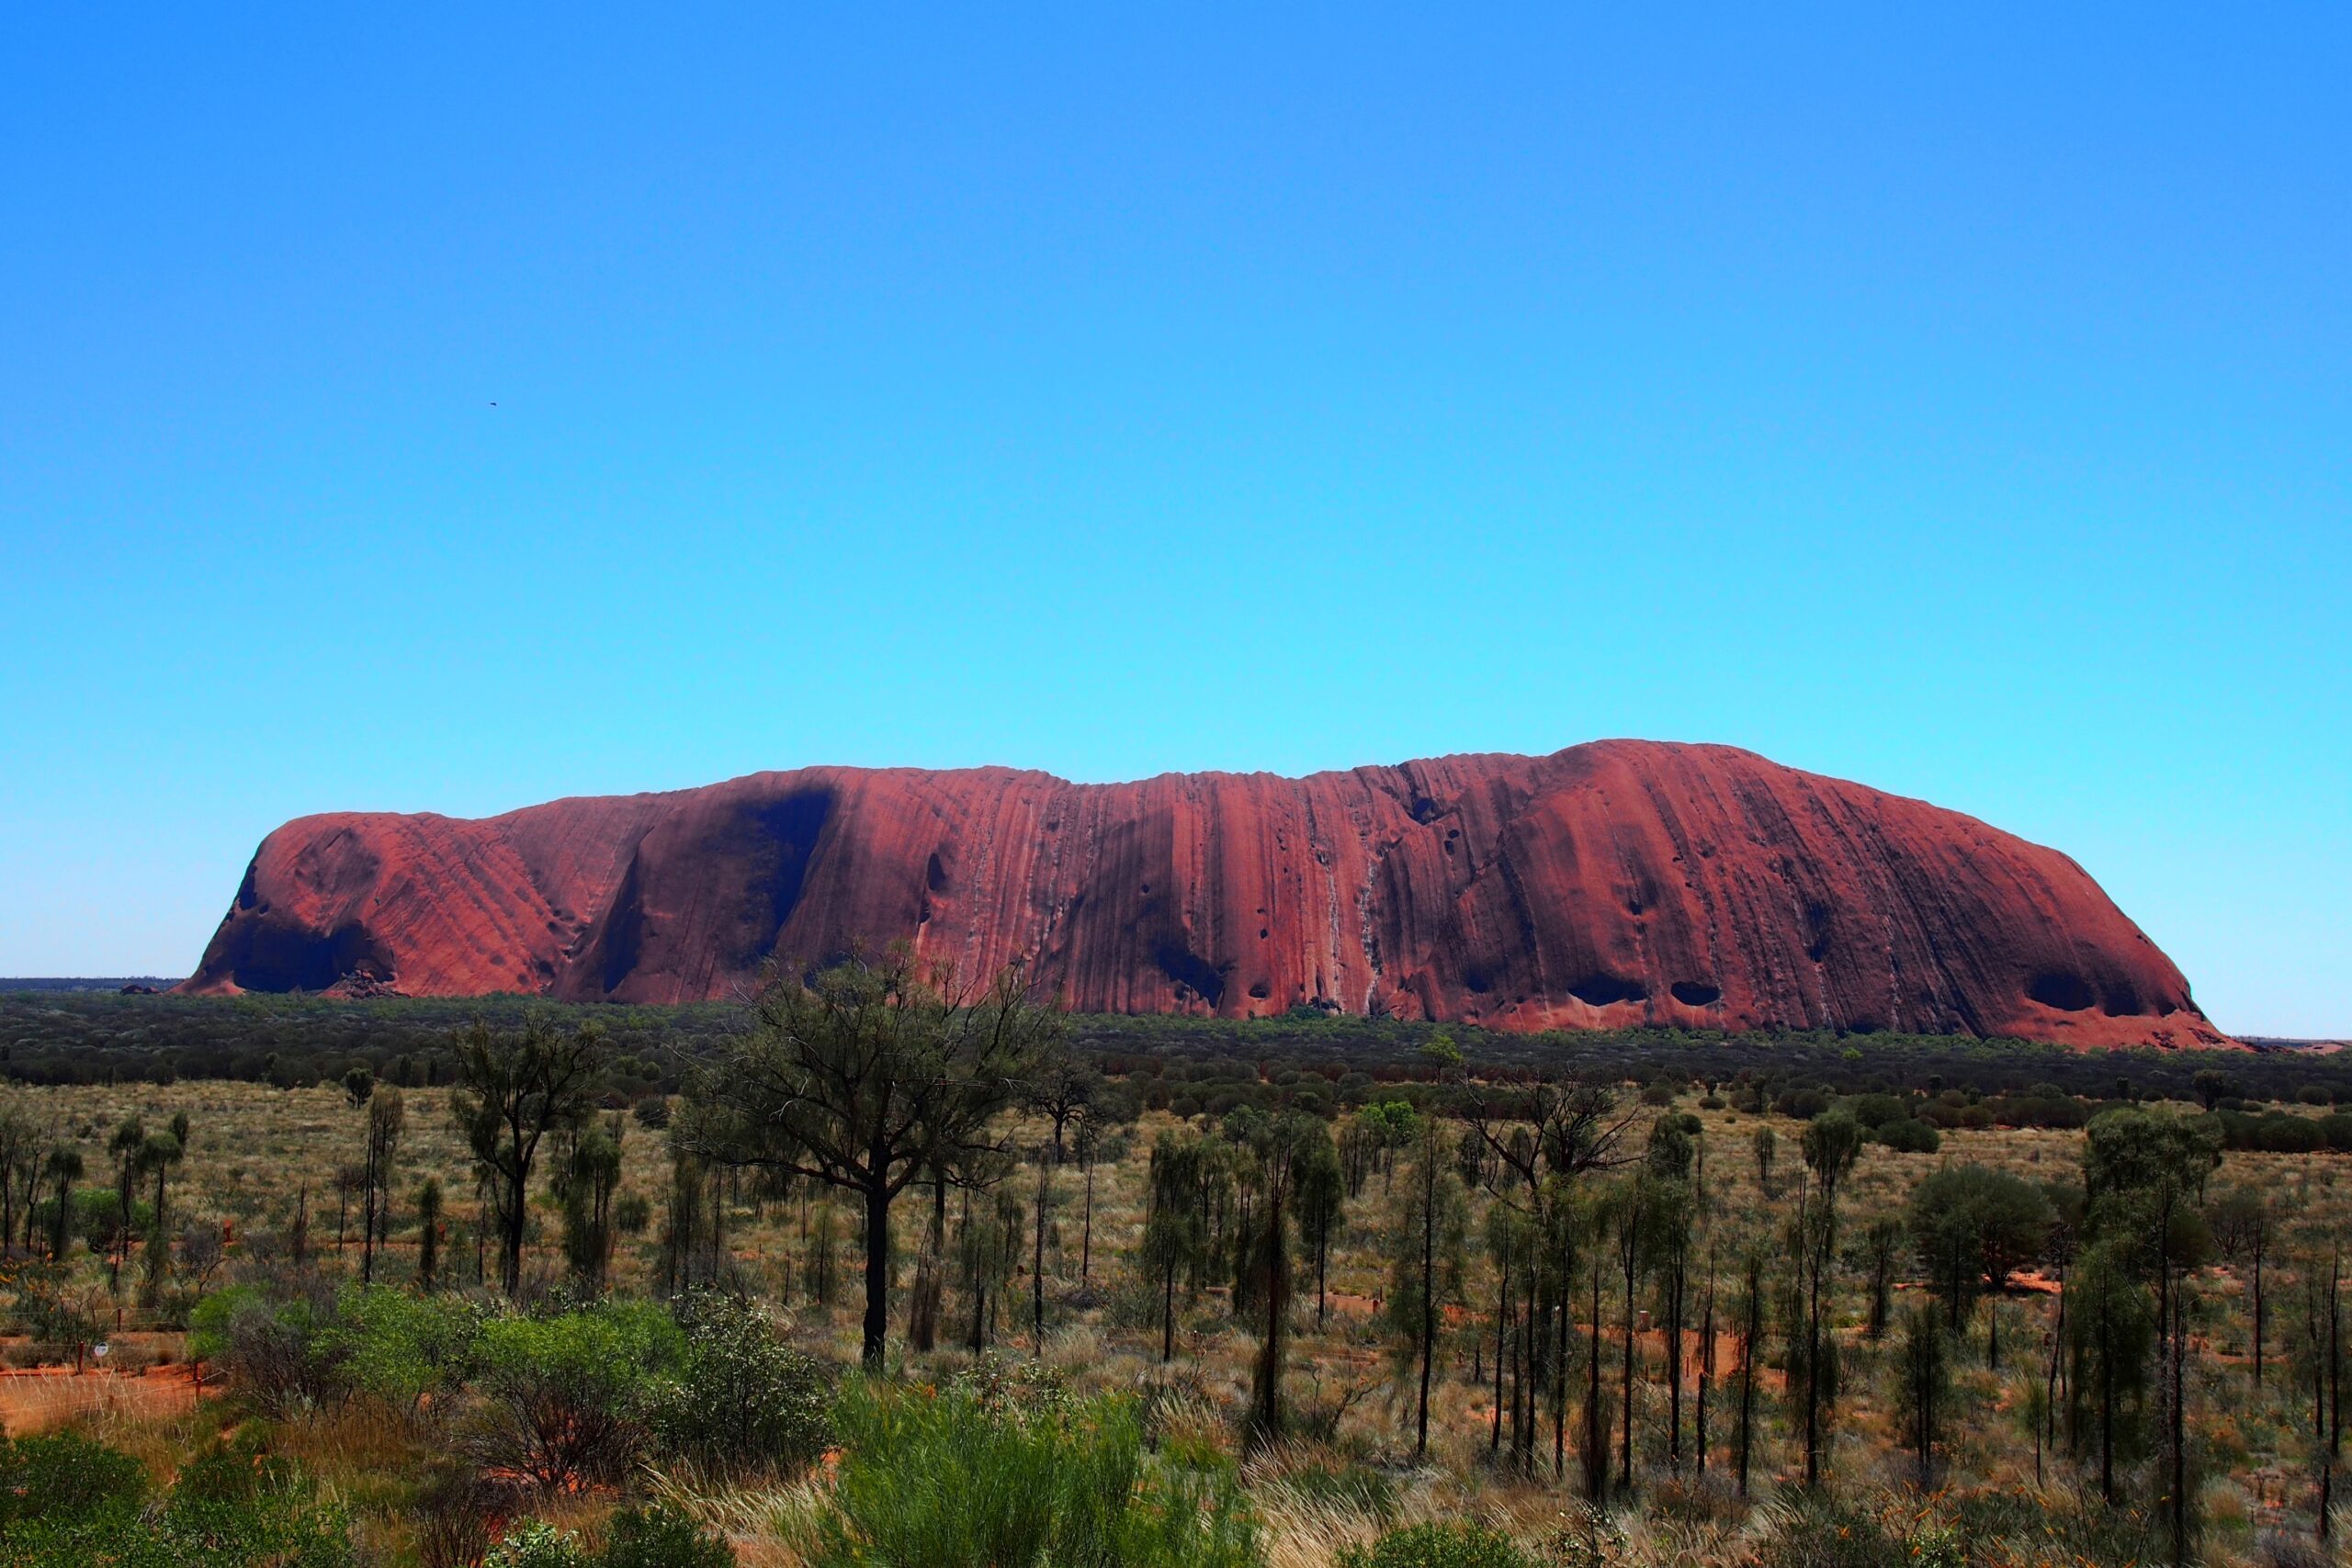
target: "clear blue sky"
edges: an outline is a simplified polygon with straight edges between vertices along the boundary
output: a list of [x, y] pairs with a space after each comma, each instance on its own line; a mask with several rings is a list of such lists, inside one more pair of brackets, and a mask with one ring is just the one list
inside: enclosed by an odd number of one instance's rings
[[487, 813], [560, 795], [670, 787], [806, 762], [1036, 765], [1087, 781], [1203, 767], [1289, 772], [1623, 735], [1721, 741], [1961, 808], [2075, 854], [2184, 967], [2212, 1016], [2240, 1032], [2352, 1033], [2352, 12], [2340, 6], [2021, 7], [1170, 8], [651, 7], [10, 7], [0, 36], [0, 974], [186, 972], [263, 833], [290, 815], [347, 807]]

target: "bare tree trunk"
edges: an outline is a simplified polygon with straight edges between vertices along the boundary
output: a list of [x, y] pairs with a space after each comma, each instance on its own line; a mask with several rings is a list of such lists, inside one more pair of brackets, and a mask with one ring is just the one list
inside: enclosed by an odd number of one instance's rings
[[[1036, 1201], [1033, 1257], [1033, 1355], [1042, 1358], [1045, 1309], [1043, 1267], [1050, 1179], [1052, 1166], [1041, 1161]], [[1055, 1164], [1060, 1163], [1059, 1133], [1057, 1125]]]
[[2171, 1439], [2171, 1462], [2170, 1509], [2174, 1568], [2186, 1568], [2188, 1558], [2188, 1536], [2185, 1450], [2185, 1317], [2180, 1288], [2171, 1293], [2174, 1320], [2171, 1336], [2169, 1436]]
[[2255, 1387], [2258, 1390], [2262, 1387], [2264, 1375], [2265, 1300], [2263, 1269], [2265, 1245], [2264, 1225], [2257, 1219], [2254, 1235], [2252, 1261], [2253, 1333], [2252, 1360]]
[[[1094, 1189], [1094, 1172], [1091, 1153], [1088, 1151], [1083, 1159], [1084, 1205], [1081, 1254], [1081, 1289], [1086, 1288], [1091, 1281], [1091, 1214]], [[1321, 1324], [1320, 1274], [1318, 1262], [1318, 1329]]]
[[1740, 1391], [1737, 1423], [1737, 1488], [1740, 1497], [1748, 1496], [1749, 1487], [1755, 1381], [1754, 1353], [1761, 1305], [1758, 1277], [1752, 1271], [1748, 1277], [1747, 1308], [1741, 1336]]
[[1668, 1459], [1670, 1472], [1679, 1477], [1681, 1456], [1682, 1368], [1682, 1322], [1686, 1265], [1680, 1251], [1669, 1266], [1667, 1343], [1668, 1367], [1669, 1409]]
[[1622, 1401], [1621, 1418], [1620, 1485], [1630, 1491], [1634, 1483], [1633, 1433], [1634, 1418], [1633, 1397], [1633, 1373], [1635, 1352], [1635, 1297], [1638, 1247], [1628, 1243], [1623, 1249], [1624, 1294], [1623, 1351], [1621, 1372]]
[[879, 1371], [883, 1365], [887, 1334], [887, 1315], [889, 1282], [889, 1241], [888, 1211], [890, 1194], [883, 1178], [878, 1174], [865, 1190], [865, 1308], [862, 1327], [861, 1362], [870, 1371]]
[[1493, 1372], [1494, 1395], [1489, 1450], [1490, 1453], [1498, 1451], [1500, 1445], [1504, 1393], [1504, 1373], [1506, 1325], [1510, 1299], [1510, 1247], [1505, 1246], [1499, 1259]]
[[1708, 1450], [1707, 1397], [1715, 1359], [1714, 1328], [1715, 1285], [1713, 1249], [1711, 1245], [1702, 1323], [1700, 1361], [1696, 1382], [1694, 1409], [1694, 1473], [1702, 1479], [1705, 1473]]
[[1603, 1501], [1608, 1484], [1608, 1445], [1601, 1390], [1602, 1314], [1602, 1289], [1603, 1265], [1601, 1249], [1595, 1247], [1590, 1280], [1586, 1423], [1583, 1445], [1588, 1499], [1597, 1506]]
[[1434, 1346], [1436, 1309], [1434, 1300], [1435, 1161], [1434, 1156], [1422, 1158], [1423, 1193], [1422, 1229], [1420, 1359], [1418, 1404], [1416, 1457], [1425, 1457], [1427, 1449], [1429, 1402]]

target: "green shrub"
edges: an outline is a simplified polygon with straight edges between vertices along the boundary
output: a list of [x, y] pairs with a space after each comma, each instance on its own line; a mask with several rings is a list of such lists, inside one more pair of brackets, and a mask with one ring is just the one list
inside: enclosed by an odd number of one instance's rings
[[1909, 1118], [1911, 1114], [1909, 1103], [1904, 1098], [1885, 1093], [1867, 1093], [1846, 1097], [1838, 1105], [1865, 1128], [1876, 1130], [1894, 1122]]
[[481, 1325], [476, 1350], [475, 1402], [460, 1435], [465, 1451], [485, 1469], [511, 1472], [550, 1491], [619, 1478], [639, 1452], [660, 1377], [679, 1363], [684, 1340], [667, 1313], [649, 1302], [608, 1302], [548, 1317], [493, 1317]]
[[229, 1374], [240, 1395], [276, 1419], [337, 1403], [349, 1392], [343, 1370], [349, 1344], [328, 1330], [333, 1326], [332, 1308], [304, 1297], [274, 1302], [254, 1286], [240, 1284], [205, 1297], [190, 1313], [189, 1355], [196, 1359], [218, 1363]]
[[580, 1550], [575, 1533], [560, 1530], [547, 1522], [533, 1517], [519, 1520], [483, 1557], [481, 1568], [588, 1568], [588, 1561]]
[[2327, 1140], [2324, 1130], [2316, 1120], [2280, 1113], [2273, 1113], [2261, 1118], [2258, 1130], [2259, 1148], [2269, 1152], [2301, 1154], [2313, 1153], [2326, 1146]]
[[462, 1385], [473, 1369], [486, 1316], [481, 1308], [455, 1296], [424, 1295], [381, 1284], [346, 1286], [337, 1298], [334, 1322], [322, 1335], [323, 1345], [339, 1361], [342, 1378], [352, 1388], [412, 1415], [430, 1397], [450, 1393]]
[[0, 1533], [19, 1521], [37, 1517], [49, 1522], [78, 1520], [114, 1505], [134, 1506], [145, 1495], [146, 1479], [142, 1467], [130, 1456], [71, 1432], [0, 1440]]
[[339, 1509], [320, 1505], [290, 1466], [261, 1461], [251, 1451], [216, 1452], [192, 1464], [163, 1506], [144, 1506], [145, 1475], [137, 1461], [129, 1456], [70, 1434], [24, 1439], [0, 1447], [0, 1568], [351, 1568], [356, 1562], [346, 1519]]
[[1899, 1152], [1933, 1154], [1939, 1149], [1941, 1136], [1933, 1125], [1914, 1117], [1905, 1117], [1885, 1122], [1877, 1130], [1877, 1141], [1886, 1147]]
[[1426, 1521], [1388, 1531], [1369, 1548], [1344, 1547], [1338, 1557], [1339, 1568], [1536, 1568], [1531, 1557], [1509, 1537], [1487, 1527], [1467, 1521]]
[[821, 1362], [783, 1343], [766, 1314], [750, 1301], [704, 1291], [683, 1299], [676, 1309], [684, 1335], [684, 1351], [674, 1378], [664, 1382], [653, 1395], [651, 1420], [664, 1450], [714, 1469], [736, 1472], [763, 1466], [795, 1472], [813, 1462], [831, 1442], [831, 1381]]
[[1017, 1563], [1037, 1568], [1087, 1568], [1113, 1564], [1148, 1568], [1246, 1568], [1259, 1561], [1254, 1525], [1229, 1472], [1204, 1472], [1145, 1459], [1133, 1401], [1109, 1400], [1031, 1415], [987, 1406], [970, 1388], [923, 1391], [855, 1384], [844, 1395], [838, 1415], [845, 1449], [828, 1512], [820, 1517], [807, 1554], [816, 1568], [989, 1568]]
[[624, 1508], [613, 1517], [605, 1548], [595, 1560], [597, 1568], [734, 1568], [736, 1555], [724, 1540], [707, 1532], [690, 1517], [664, 1504], [642, 1510]]

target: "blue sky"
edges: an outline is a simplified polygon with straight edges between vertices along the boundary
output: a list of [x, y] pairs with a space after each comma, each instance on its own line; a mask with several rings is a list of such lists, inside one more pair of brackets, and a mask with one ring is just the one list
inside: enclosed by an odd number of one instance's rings
[[487, 813], [559, 795], [669, 787], [805, 762], [1035, 765], [1089, 781], [1203, 767], [1290, 772], [1624, 735], [1722, 741], [1962, 808], [2075, 854], [2180, 964], [2216, 1020], [2240, 1032], [2352, 1034], [2352, 121], [2345, 7], [1379, 7], [646, 8], [569, 5], [321, 14], [321, 8], [14, 7], [0, 37], [0, 974], [186, 972], [263, 833], [293, 814], [349, 807]]

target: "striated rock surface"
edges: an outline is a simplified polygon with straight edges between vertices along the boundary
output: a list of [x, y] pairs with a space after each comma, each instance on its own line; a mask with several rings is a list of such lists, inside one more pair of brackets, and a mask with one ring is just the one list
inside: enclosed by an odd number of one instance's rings
[[568, 799], [475, 821], [428, 815], [333, 814], [293, 820], [266, 839], [187, 991], [322, 990], [458, 995], [507, 991], [650, 1003], [703, 999], [750, 987], [771, 955], [802, 964], [903, 938], [970, 975], [1025, 958], [1045, 987], [1079, 1010], [1268, 1015], [1301, 1003], [1519, 1030], [1663, 1025], [2014, 1034], [2088, 1046], [2224, 1044], [2176, 968], [2072, 860], [1962, 815], [1714, 746], [1605, 740], [1540, 757], [1468, 755], [1295, 778], [1210, 773], [1082, 786], [1032, 771], [809, 768], [667, 794]]

